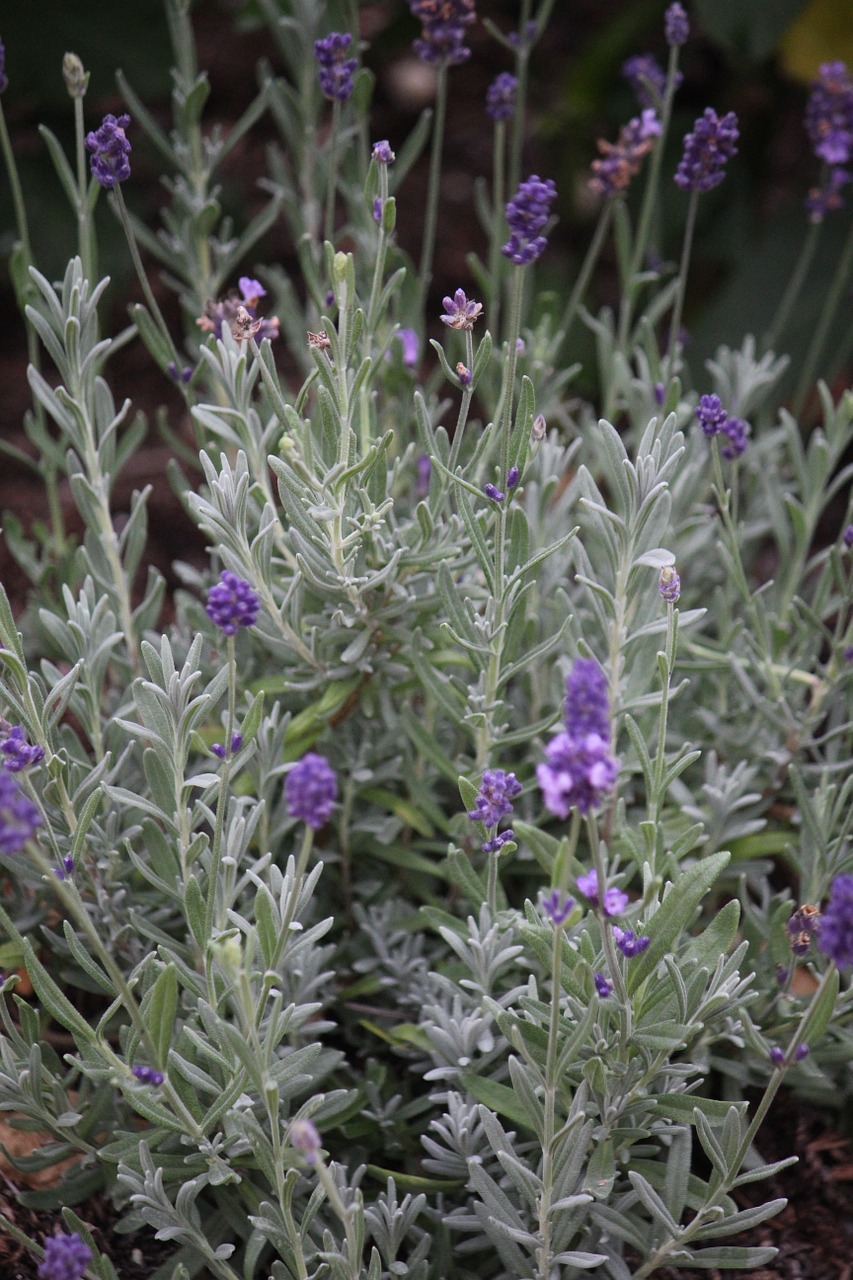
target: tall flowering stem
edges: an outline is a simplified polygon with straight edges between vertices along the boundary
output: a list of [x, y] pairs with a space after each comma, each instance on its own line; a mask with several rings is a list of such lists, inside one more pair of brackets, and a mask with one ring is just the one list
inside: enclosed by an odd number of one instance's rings
[[851, 224], [841, 256], [833, 275], [832, 283], [821, 306], [820, 316], [803, 362], [793, 401], [793, 409], [795, 416], [799, 415], [814, 380], [816, 370], [828, 336], [835, 321], [839, 307], [848, 290], [850, 277], [853, 270], [853, 222]]
[[419, 308], [423, 310], [428, 295], [432, 272], [436, 235], [443, 149], [446, 121], [448, 82], [448, 65], [443, 60], [438, 67], [436, 99], [433, 122], [428, 183], [423, 238], [419, 268]]

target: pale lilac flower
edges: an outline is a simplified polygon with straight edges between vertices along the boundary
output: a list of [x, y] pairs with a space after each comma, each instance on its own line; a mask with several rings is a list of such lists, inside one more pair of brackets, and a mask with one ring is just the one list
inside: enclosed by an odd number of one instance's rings
[[[629, 903], [628, 895], [616, 887], [605, 888], [603, 914], [610, 917], [622, 914]], [[597, 906], [599, 902], [597, 872], [593, 869], [578, 877], [576, 882], [579, 892], [590, 901], [593, 906]]]
[[682, 5], [677, 0], [666, 9], [664, 21], [665, 38], [671, 47], [679, 47], [686, 43], [689, 36], [689, 24], [687, 15]]
[[288, 1131], [291, 1144], [295, 1150], [302, 1154], [309, 1165], [314, 1164], [322, 1146], [322, 1141], [319, 1132], [313, 1122], [309, 1119], [296, 1119], [291, 1124]]
[[441, 321], [450, 328], [457, 330], [471, 330], [483, 311], [482, 303], [468, 299], [464, 291], [460, 287], [452, 297], [448, 296], [444, 297], [443, 304], [445, 311], [440, 317]]
[[387, 166], [394, 162], [396, 158], [395, 154], [391, 148], [388, 140], [380, 140], [373, 144], [372, 155], [372, 159], [378, 163]]
[[564, 899], [559, 890], [555, 888], [547, 896], [543, 894], [541, 901], [541, 907], [543, 915], [558, 927], [563, 925], [571, 912], [574, 905], [574, 899], [567, 895]]
[[515, 112], [518, 83], [517, 77], [509, 72], [501, 72], [496, 77], [487, 90], [486, 99], [486, 111], [495, 122], [506, 120], [512, 117]]

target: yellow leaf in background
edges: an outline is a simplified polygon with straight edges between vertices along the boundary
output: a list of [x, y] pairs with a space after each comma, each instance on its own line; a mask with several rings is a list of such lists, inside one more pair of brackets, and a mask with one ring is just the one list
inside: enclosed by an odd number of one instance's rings
[[841, 60], [853, 66], [853, 28], [850, 0], [812, 0], [790, 26], [779, 46], [780, 61], [785, 72], [793, 78], [807, 83], [816, 77], [821, 63]]

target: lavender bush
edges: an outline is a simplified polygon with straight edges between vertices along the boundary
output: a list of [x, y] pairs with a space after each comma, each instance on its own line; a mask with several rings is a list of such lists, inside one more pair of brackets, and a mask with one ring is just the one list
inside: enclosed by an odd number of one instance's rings
[[[412, 138], [373, 139], [363, 44], [324, 0], [261, 0], [281, 64], [227, 135], [205, 126], [206, 75], [198, 70], [188, 3], [166, 0], [175, 63], [171, 129], [162, 128], [130, 82], [121, 80], [127, 113], [86, 120], [85, 49], [62, 67], [76, 118], [76, 158], [44, 133], [79, 239], [60, 281], [38, 270], [3, 117], [0, 138], [18, 200], [13, 277], [30, 336], [30, 443], [50, 496], [53, 523], [38, 543], [9, 523], [5, 537], [33, 584], [21, 617], [0, 592], [0, 857], [3, 869], [0, 1112], [47, 1138], [18, 1168], [66, 1166], [51, 1192], [57, 1234], [23, 1241], [46, 1280], [117, 1280], [86, 1219], [87, 1199], [102, 1192], [126, 1229], [173, 1250], [154, 1280], [348, 1280], [648, 1276], [664, 1265], [751, 1270], [775, 1252], [727, 1241], [779, 1211], [782, 1200], [739, 1209], [737, 1190], [785, 1166], [762, 1161], [762, 1122], [781, 1083], [836, 1105], [853, 1092], [853, 773], [851, 766], [853, 515], [850, 492], [853, 395], [818, 389], [823, 422], [807, 433], [780, 400], [785, 325], [808, 265], [780, 301], [772, 348], [749, 339], [698, 368], [688, 365], [680, 323], [699, 200], [722, 181], [740, 138], [735, 114], [719, 102], [697, 119], [675, 168], [664, 159], [689, 18], [679, 3], [665, 13], [668, 68], [633, 65], [643, 114], [590, 154], [590, 188], [601, 209], [589, 253], [560, 308], [543, 310], [541, 273], [559, 200], [553, 179], [524, 175], [522, 146], [530, 63], [554, 5], [524, 3], [517, 32], [493, 31], [510, 61], [482, 107], [496, 138], [490, 194], [481, 204], [489, 252], [469, 281], [434, 280], [445, 307], [428, 316], [447, 98], [476, 18], [474, 3], [411, 2], [415, 54], [437, 70], [428, 195], [419, 267], [395, 244], [396, 191], [429, 131], [427, 117]], [[178, 564], [173, 622], [165, 623], [163, 578], [145, 564], [148, 490], [118, 510], [115, 485], [146, 430], [111, 384], [112, 356], [133, 340], [183, 398], [196, 449], [163, 417], [182, 501], [209, 545], [209, 568]], [[853, 90], [842, 63], [822, 70], [806, 121], [824, 172], [804, 220], [840, 207], [853, 145]], [[280, 133], [262, 178], [268, 203], [245, 227], [229, 227], [217, 200], [217, 172], [231, 149], [266, 113]], [[105, 329], [95, 206], [107, 202], [123, 230], [142, 293], [126, 330]], [[135, 216], [133, 161], [143, 137], [162, 157], [167, 201], [154, 231]], [[688, 209], [680, 268], [647, 269], [662, 190]], [[584, 308], [591, 272], [611, 230], [616, 235], [622, 299], [616, 311]], [[601, 403], [572, 395], [571, 336], [583, 324], [594, 336]], [[282, 219], [299, 254], [299, 278], [253, 259], [258, 240]], [[154, 268], [177, 296], [181, 326], [166, 322], [148, 278]], [[84, 533], [74, 540], [63, 525], [60, 485], [68, 484]], [[0, 90], [15, 92], [14, 49], [0, 66]], [[625, 193], [644, 182], [634, 217]]]

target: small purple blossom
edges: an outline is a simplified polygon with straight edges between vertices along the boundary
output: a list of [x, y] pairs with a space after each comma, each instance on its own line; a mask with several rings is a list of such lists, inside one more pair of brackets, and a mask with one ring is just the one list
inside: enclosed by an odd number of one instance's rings
[[384, 206], [384, 202], [382, 198], [377, 196], [373, 201], [372, 212], [373, 220], [379, 225], [382, 221]]
[[830, 166], [845, 165], [853, 155], [853, 84], [846, 64], [839, 60], [822, 64], [817, 78], [813, 83], [805, 114], [805, 129], [817, 157]]
[[262, 297], [267, 296], [267, 291], [260, 282], [253, 278], [243, 276], [238, 279], [238, 285], [243, 303], [248, 308], [255, 307]]
[[509, 72], [500, 72], [489, 86], [486, 96], [486, 110], [489, 116], [496, 122], [503, 121], [513, 117], [515, 112], [518, 83], [517, 77]]
[[86, 137], [85, 142], [87, 149], [93, 153], [90, 159], [91, 172], [103, 189], [109, 190], [130, 177], [131, 171], [128, 156], [132, 149], [125, 132], [131, 121], [129, 115], [123, 114], [117, 118], [111, 114], [106, 114], [98, 130], [89, 132]]
[[507, 473], [506, 480], [506, 485], [507, 489], [512, 489], [516, 487], [519, 481], [520, 475], [519, 468], [516, 466], [512, 466]]
[[[609, 917], [622, 914], [629, 903], [628, 895], [616, 887], [605, 888], [603, 914]], [[593, 869], [578, 877], [576, 882], [579, 892], [590, 901], [593, 906], [597, 906], [599, 902], [597, 872]]]
[[388, 140], [381, 140], [373, 143], [372, 155], [372, 159], [378, 163], [386, 166], [392, 164], [396, 158], [394, 151], [391, 148]]
[[817, 939], [818, 948], [840, 968], [853, 967], [853, 874], [844, 874], [836, 877], [831, 887], [829, 900], [822, 913]]
[[547, 896], [543, 895], [541, 899], [541, 913], [557, 927], [563, 926], [574, 905], [574, 899], [566, 894], [565, 899], [560, 891], [555, 888]]
[[473, 378], [472, 372], [463, 362], [459, 361], [456, 366], [456, 374], [459, 381], [463, 387], [467, 387], [471, 385]]
[[617, 926], [613, 926], [613, 932], [614, 938], [619, 949], [626, 958], [633, 958], [646, 950], [650, 943], [650, 938], [646, 936], [636, 936], [632, 930], [623, 930]]
[[659, 592], [662, 599], [669, 604], [675, 604], [680, 596], [681, 584], [679, 575], [673, 566], [663, 566], [660, 571], [659, 578]]
[[494, 484], [489, 482], [484, 485], [483, 492], [487, 498], [496, 503], [502, 503], [505, 499], [505, 493], [497, 488]]
[[810, 1051], [809, 1046], [805, 1043], [801, 1043], [796, 1046], [794, 1054], [794, 1061], [799, 1062], [804, 1060], [808, 1056]]
[[817, 935], [820, 925], [820, 911], [816, 906], [809, 904], [804, 904], [794, 911], [786, 923], [786, 929], [794, 955], [801, 957], [808, 953], [812, 941]]
[[709, 437], [716, 435], [721, 431], [728, 416], [718, 395], [712, 393], [701, 396], [696, 409], [696, 416], [705, 435]]
[[163, 1084], [165, 1077], [163, 1073], [147, 1065], [139, 1065], [132, 1068], [132, 1073], [134, 1077], [142, 1083], [157, 1087]]
[[783, 1065], [785, 1060], [785, 1052], [780, 1046], [773, 1046], [769, 1052], [769, 1057], [774, 1066], [778, 1067]]
[[687, 15], [682, 5], [676, 1], [667, 8], [664, 19], [664, 30], [667, 43], [672, 47], [679, 47], [686, 43], [689, 37], [689, 23]]
[[820, 186], [812, 187], [804, 203], [809, 216], [809, 221], [815, 224], [821, 223], [827, 214], [844, 207], [844, 200], [841, 194], [843, 187], [851, 181], [852, 175], [845, 169], [839, 166], [834, 166], [827, 171]]
[[309, 752], [291, 769], [286, 778], [284, 791], [288, 815], [303, 821], [315, 830], [321, 828], [329, 818], [337, 797], [337, 776], [326, 758], [314, 752]]
[[314, 53], [318, 66], [318, 80], [322, 93], [327, 99], [345, 102], [351, 97], [354, 87], [354, 75], [358, 68], [358, 59], [346, 57], [352, 42], [352, 34], [344, 32], [332, 32], [326, 37], [316, 40], [314, 46]]
[[731, 460], [744, 453], [748, 444], [749, 424], [739, 418], [728, 416], [722, 427], [722, 432], [728, 437], [728, 442], [721, 450], [723, 458]]
[[418, 365], [420, 343], [416, 331], [409, 328], [400, 328], [395, 335], [401, 345], [404, 365], [409, 368], [414, 368]]
[[845, 548], [849, 550], [849, 549], [853, 548], [853, 524], [848, 524], [845, 528], [842, 534], [842, 541]]
[[470, 58], [471, 50], [464, 43], [467, 27], [476, 21], [475, 0], [408, 0], [412, 15], [422, 23], [421, 37], [415, 41], [413, 46], [419, 58], [428, 63], [437, 65], [443, 62], [450, 66], [458, 65]]
[[563, 731], [550, 741], [545, 750], [546, 758], [536, 769], [537, 780], [542, 791], [544, 804], [555, 816], [565, 819], [575, 806], [582, 815], [600, 806], [603, 796], [612, 789], [618, 776], [618, 762], [608, 754], [608, 742], [595, 733], [574, 737]]
[[501, 769], [483, 771], [479, 792], [477, 795], [474, 808], [467, 814], [471, 820], [482, 822], [487, 829], [497, 826], [501, 820], [511, 815], [513, 810], [512, 802], [521, 792], [522, 788], [513, 772], [507, 773]]
[[180, 370], [174, 361], [170, 361], [167, 367], [167, 372], [169, 376], [173, 381], [186, 385], [191, 381], [193, 374], [193, 370], [192, 366], [183, 366]]
[[623, 63], [621, 70], [623, 76], [628, 82], [641, 108], [659, 109], [666, 85], [666, 74], [652, 54], [638, 54], [630, 57]]
[[293, 1148], [301, 1154], [309, 1165], [314, 1164], [322, 1146], [321, 1137], [316, 1127], [310, 1119], [295, 1119], [289, 1127], [289, 1137]]
[[416, 493], [419, 498], [425, 498], [429, 491], [432, 469], [432, 465], [430, 459], [427, 455], [420, 455], [417, 461], [416, 468]]
[[460, 287], [452, 297], [446, 295], [443, 300], [445, 311], [440, 317], [441, 321], [450, 328], [457, 330], [471, 330], [483, 311], [482, 303], [468, 299], [464, 291]]
[[736, 143], [739, 136], [737, 117], [733, 111], [721, 117], [709, 106], [695, 122], [694, 129], [685, 136], [683, 155], [676, 172], [674, 181], [681, 190], [688, 191], [707, 192], [723, 182], [726, 162], [737, 153]]
[[600, 998], [604, 999], [610, 996], [612, 992], [612, 985], [607, 979], [603, 973], [599, 972], [595, 972], [593, 976], [596, 990]]
[[226, 636], [233, 636], [239, 627], [251, 627], [256, 623], [260, 608], [260, 600], [250, 584], [231, 571], [223, 569], [219, 582], [209, 590], [205, 608], [208, 615]]
[[506, 207], [506, 218], [511, 234], [507, 243], [502, 246], [501, 253], [517, 265], [529, 265], [539, 258], [547, 246], [546, 237], [542, 234], [549, 220], [551, 206], [557, 195], [555, 183], [550, 179], [542, 180], [535, 174], [520, 184], [516, 194]]
[[39, 745], [32, 745], [28, 743], [20, 726], [10, 727], [8, 734], [0, 743], [0, 751], [3, 757], [3, 767], [10, 772], [19, 772], [39, 763], [44, 757], [45, 753], [44, 748]]
[[0, 853], [13, 854], [21, 851], [42, 824], [42, 819], [37, 807], [21, 790], [15, 778], [5, 770], [0, 770]]
[[642, 112], [641, 117], [634, 117], [621, 129], [617, 141], [612, 143], [600, 138], [597, 145], [601, 155], [591, 163], [592, 176], [589, 183], [591, 189], [600, 195], [607, 197], [624, 192], [639, 171], [644, 157], [651, 151], [656, 137], [660, 135], [661, 129], [660, 123], [653, 109], [649, 108]]
[[67, 880], [73, 873], [75, 869], [74, 858], [70, 855], [65, 855], [61, 860], [59, 865], [53, 868], [54, 874], [58, 880], [63, 881]]
[[[231, 736], [230, 751], [231, 754], [236, 754], [242, 747], [243, 738], [241, 733], [236, 732]], [[224, 744], [216, 743], [211, 746], [211, 752], [221, 760], [225, 760], [229, 753]]]
[[513, 828], [508, 828], [482, 843], [482, 852], [487, 853], [496, 852], [507, 843], [515, 839]]
[[566, 678], [566, 694], [564, 706], [565, 728], [572, 737], [583, 737], [590, 734], [595, 734], [608, 744], [610, 739], [609, 697], [606, 677], [598, 662], [593, 658], [577, 658]]
[[44, 1255], [37, 1269], [39, 1280], [80, 1280], [93, 1257], [91, 1249], [87, 1246], [78, 1233], [67, 1234], [61, 1233], [45, 1239]]

